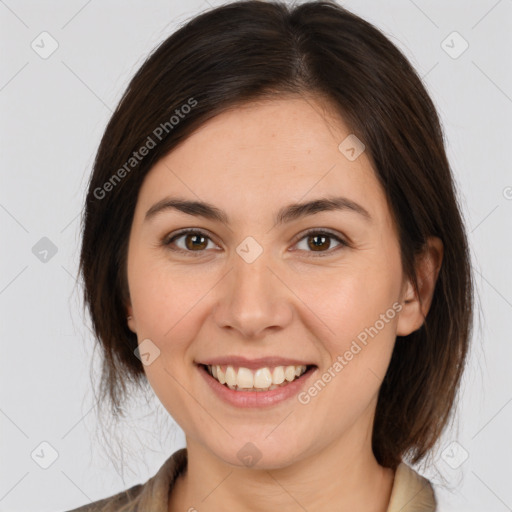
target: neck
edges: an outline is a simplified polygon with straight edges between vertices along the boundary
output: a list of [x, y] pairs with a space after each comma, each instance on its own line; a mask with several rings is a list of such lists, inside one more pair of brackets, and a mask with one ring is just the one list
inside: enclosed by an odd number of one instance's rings
[[277, 509], [281, 512], [295, 512], [300, 509], [315, 512], [334, 510], [338, 512], [352, 512], [359, 509], [368, 512], [387, 512], [395, 471], [379, 465], [370, 449], [364, 449], [372, 443], [353, 443], [338, 440], [320, 450], [312, 450], [312, 454], [288, 466], [270, 470], [238, 467], [226, 463], [202, 445], [187, 439], [187, 450], [188, 458], [187, 469], [176, 481], [169, 502], [169, 511], [184, 511], [219, 512], [227, 510], [237, 510], [251, 512], [266, 512]]

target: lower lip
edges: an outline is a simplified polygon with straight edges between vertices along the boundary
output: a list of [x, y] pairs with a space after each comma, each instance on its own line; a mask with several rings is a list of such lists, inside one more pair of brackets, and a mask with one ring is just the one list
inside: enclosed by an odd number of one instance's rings
[[243, 408], [272, 406], [282, 402], [298, 394], [315, 371], [316, 367], [309, 368], [302, 376], [283, 386], [267, 391], [235, 391], [222, 384], [210, 375], [204, 366], [198, 365], [199, 371], [210, 387], [219, 398], [232, 405]]

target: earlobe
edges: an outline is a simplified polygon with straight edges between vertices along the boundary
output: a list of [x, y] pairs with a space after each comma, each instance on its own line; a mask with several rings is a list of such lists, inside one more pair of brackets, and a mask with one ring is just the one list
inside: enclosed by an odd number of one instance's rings
[[135, 333], [136, 333], [136, 329], [135, 322], [133, 316], [133, 311], [131, 305], [129, 306], [127, 306], [127, 324], [131, 331]]
[[443, 254], [443, 242], [437, 237], [430, 237], [427, 241], [425, 248], [421, 255], [417, 258], [416, 265], [416, 276], [418, 287], [418, 291], [415, 290], [411, 280], [409, 278], [407, 281], [402, 302], [403, 307], [400, 313], [397, 325], [397, 335], [402, 336], [406, 336], [417, 330], [422, 326], [430, 308], [433, 298], [436, 284], [442, 262]]

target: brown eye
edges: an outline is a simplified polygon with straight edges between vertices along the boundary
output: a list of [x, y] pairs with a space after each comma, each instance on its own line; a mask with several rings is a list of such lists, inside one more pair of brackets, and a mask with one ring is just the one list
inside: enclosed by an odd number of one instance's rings
[[349, 246], [344, 240], [330, 232], [318, 231], [311, 231], [306, 233], [300, 240], [298, 246], [304, 240], [306, 240], [306, 248], [298, 248], [307, 252], [327, 253], [331, 253], [337, 250], [337, 247], [331, 250], [332, 244], [332, 240], [335, 240], [338, 244], [338, 246]]
[[307, 237], [309, 244], [308, 242], [308, 247], [315, 251], [321, 250], [325, 248], [325, 249], [329, 249], [331, 244], [329, 236], [319, 235], [310, 235]]
[[200, 249], [205, 249], [208, 244], [204, 242], [207, 238], [199, 234], [186, 234], [185, 237], [185, 245], [189, 250]]
[[[164, 242], [164, 245], [169, 246], [173, 250], [185, 252], [202, 252], [208, 248], [208, 242], [212, 241], [206, 234], [200, 231], [192, 230], [186, 230], [188, 231], [183, 231]], [[175, 244], [177, 248], [171, 247]]]
[[[201, 253], [207, 250], [209, 242], [215, 245], [209, 236], [205, 232], [194, 230], [184, 230], [164, 241], [163, 244], [173, 251], [185, 253]], [[340, 248], [349, 245], [343, 239], [333, 233], [315, 230], [311, 230], [304, 235], [299, 241], [299, 245], [306, 239], [306, 248], [298, 248], [304, 252], [324, 253], [330, 254]], [[339, 247], [331, 248], [333, 239], [337, 243]], [[322, 257], [325, 254], [317, 254]]]

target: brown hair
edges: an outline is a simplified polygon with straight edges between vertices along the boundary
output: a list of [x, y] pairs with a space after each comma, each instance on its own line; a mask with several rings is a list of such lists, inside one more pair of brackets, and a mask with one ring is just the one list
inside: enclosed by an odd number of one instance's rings
[[[279, 2], [241, 1], [212, 9], [190, 20], [161, 44], [137, 71], [111, 118], [99, 146], [89, 184], [84, 214], [80, 269], [84, 284], [84, 298], [103, 354], [100, 403], [107, 402], [114, 417], [121, 413], [129, 381], [141, 386], [145, 380], [142, 362], [134, 354], [138, 339], [127, 327], [125, 306], [127, 298], [126, 265], [127, 244], [138, 192], [145, 177], [154, 164], [207, 120], [242, 103], [281, 94], [315, 95], [326, 99], [363, 143], [386, 195], [398, 230], [403, 270], [417, 288], [413, 265], [428, 236], [438, 236], [444, 244], [444, 256], [430, 309], [422, 327], [410, 335], [397, 338], [389, 368], [380, 388], [374, 424], [372, 444], [378, 463], [393, 468], [406, 456], [416, 463], [432, 449], [449, 420], [465, 364], [472, 327], [473, 291], [469, 250], [437, 112], [418, 75], [402, 53], [377, 28], [333, 2], [310, 2], [291, 7]], [[143, 157], [133, 156], [152, 139], [155, 144]]]

